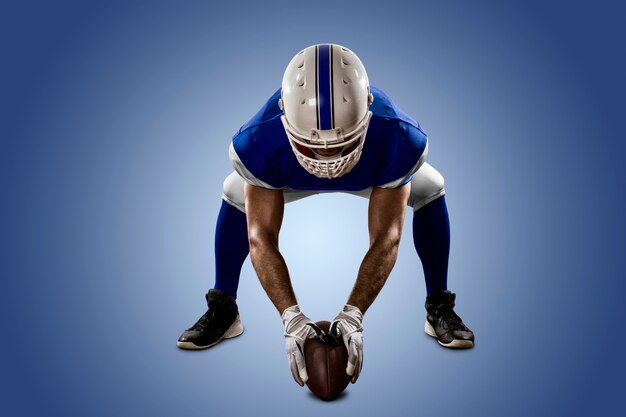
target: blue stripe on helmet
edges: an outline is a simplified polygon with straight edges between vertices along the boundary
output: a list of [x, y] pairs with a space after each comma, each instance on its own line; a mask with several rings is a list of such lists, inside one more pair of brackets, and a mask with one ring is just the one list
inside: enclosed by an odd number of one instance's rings
[[318, 72], [318, 96], [319, 128], [322, 130], [332, 129], [332, 104], [333, 99], [332, 95], [331, 64], [332, 66], [331, 55], [331, 45], [319, 45]]

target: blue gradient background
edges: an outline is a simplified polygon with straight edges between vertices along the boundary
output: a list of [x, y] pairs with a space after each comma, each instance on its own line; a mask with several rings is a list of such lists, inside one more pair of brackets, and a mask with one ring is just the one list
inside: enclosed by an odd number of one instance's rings
[[[623, 11], [605, 2], [526, 2], [514, 5], [477, 2], [276, 2], [260, 7], [259, 3], [125, 2], [26, 2], [1, 5], [0, 152], [1, 219], [0, 394], [3, 415], [178, 415], [369, 416], [392, 415], [487, 416], [600, 415], [615, 412], [623, 393], [623, 317], [624, 156], [625, 73]], [[223, 180], [231, 169], [227, 156], [229, 139], [279, 85], [287, 61], [304, 46], [330, 41], [351, 47], [365, 63], [371, 80], [423, 125], [430, 138], [429, 160], [445, 177], [452, 228], [450, 288], [458, 294], [457, 310], [477, 334], [477, 346], [471, 351], [445, 351], [422, 332], [425, 292], [421, 267], [406, 226], [396, 268], [365, 319], [365, 361], [361, 380], [334, 403], [322, 403], [292, 381], [285, 357], [281, 321], [263, 291], [248, 260], [243, 268], [239, 297], [245, 335], [199, 353], [176, 349], [175, 339], [205, 311], [203, 295], [213, 283], [213, 236]], [[287, 206], [281, 242], [301, 305], [314, 320], [331, 319], [345, 301], [367, 246], [366, 200], [337, 194], [310, 198]]]

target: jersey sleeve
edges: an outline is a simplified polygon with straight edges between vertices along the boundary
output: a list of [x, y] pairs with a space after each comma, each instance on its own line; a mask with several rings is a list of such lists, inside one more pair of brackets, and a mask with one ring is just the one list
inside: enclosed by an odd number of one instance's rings
[[252, 185], [270, 189], [278, 189], [282, 187], [274, 186], [267, 182], [261, 179], [256, 177], [246, 166], [237, 153], [234, 145], [232, 141], [229, 148], [229, 158], [232, 165], [236, 172], [248, 183]]
[[279, 88], [267, 101], [256, 114], [235, 133], [229, 148], [229, 159], [236, 172], [249, 184], [270, 189], [279, 189], [284, 187], [285, 180], [284, 165], [279, 157], [283, 154], [281, 150], [285, 147], [286, 135], [280, 119], [282, 112], [278, 105], [281, 90]]
[[416, 126], [411, 123], [401, 123], [397, 131], [390, 140], [389, 145], [389, 151], [376, 186], [382, 188], [397, 188], [402, 186], [411, 181], [413, 175], [422, 165], [425, 162], [428, 151], [428, 143], [427, 136], [418, 125]]

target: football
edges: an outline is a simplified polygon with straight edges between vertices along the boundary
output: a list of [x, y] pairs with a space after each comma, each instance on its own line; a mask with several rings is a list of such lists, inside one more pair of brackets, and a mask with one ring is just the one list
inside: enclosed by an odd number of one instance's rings
[[309, 378], [306, 383], [307, 387], [317, 396], [322, 399], [328, 401], [335, 399], [344, 391], [350, 382], [352, 378], [345, 372], [348, 360], [348, 352], [341, 338], [334, 340], [328, 335], [331, 322], [325, 321], [320, 321], [315, 324], [322, 330], [323, 334], [315, 338], [307, 340], [304, 351], [306, 366]]

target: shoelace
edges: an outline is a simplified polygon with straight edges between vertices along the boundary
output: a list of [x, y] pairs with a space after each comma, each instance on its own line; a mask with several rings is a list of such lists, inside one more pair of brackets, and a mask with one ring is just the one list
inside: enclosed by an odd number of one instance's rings
[[435, 316], [442, 322], [448, 322], [448, 328], [453, 329], [466, 329], [461, 319], [453, 310], [450, 306], [444, 304], [440, 304], [435, 309]]
[[210, 323], [215, 320], [217, 309], [213, 309], [209, 308], [207, 312], [202, 316], [200, 318], [189, 330], [197, 330], [201, 331], [205, 329], [209, 323]]

